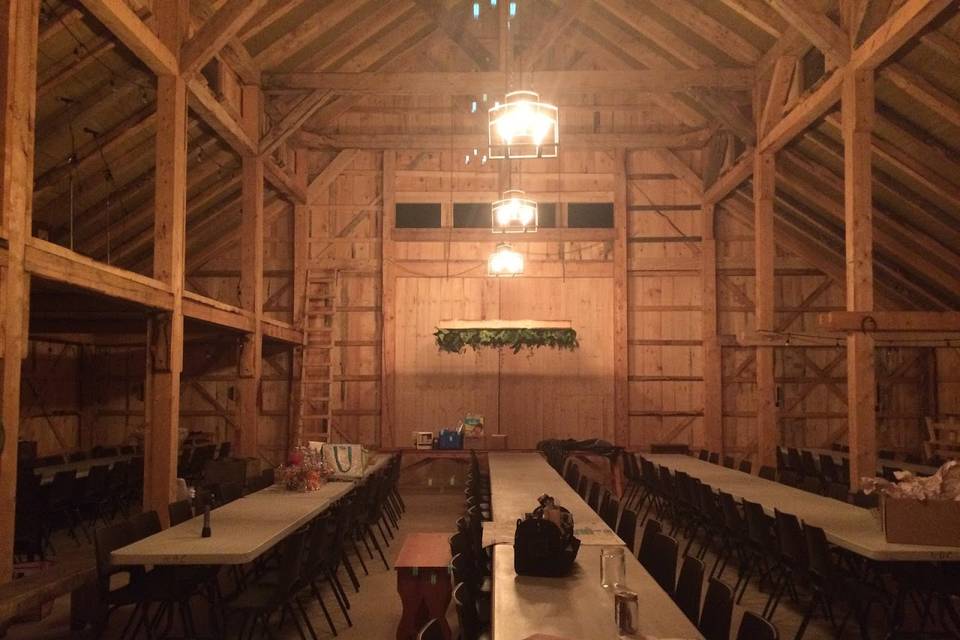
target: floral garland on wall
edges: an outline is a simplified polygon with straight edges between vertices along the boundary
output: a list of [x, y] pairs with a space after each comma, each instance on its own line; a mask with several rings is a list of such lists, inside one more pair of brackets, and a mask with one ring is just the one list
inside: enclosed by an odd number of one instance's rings
[[531, 350], [542, 347], [573, 350], [579, 347], [576, 330], [568, 328], [510, 328], [496, 329], [474, 328], [440, 328], [434, 334], [437, 345], [441, 351], [453, 353], [462, 353], [468, 345], [475, 350], [482, 347], [499, 348], [508, 347], [515, 353], [519, 353], [524, 347]]

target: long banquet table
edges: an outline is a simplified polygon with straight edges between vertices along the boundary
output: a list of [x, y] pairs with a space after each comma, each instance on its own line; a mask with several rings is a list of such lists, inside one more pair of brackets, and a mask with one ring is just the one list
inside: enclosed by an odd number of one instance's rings
[[[937, 471], [938, 467], [924, 464], [911, 463], [885, 458], [878, 458], [877, 463], [877, 472], [882, 472], [884, 467], [889, 467], [898, 470], [902, 470], [909, 471], [917, 475], [931, 475]], [[816, 461], [819, 466], [819, 455], [829, 455], [837, 465], [841, 465], [844, 459], [849, 456], [845, 452], [828, 449], [801, 447], [798, 451], [808, 451], [817, 457]], [[781, 449], [786, 455], [786, 449]]]
[[[116, 550], [111, 555], [111, 562], [116, 565], [235, 565], [249, 563], [304, 525], [348, 493], [356, 483], [352, 481], [329, 481], [319, 491], [303, 493], [287, 491], [283, 487], [275, 486], [250, 494], [211, 511], [211, 538], [201, 538], [202, 515], [139, 541]], [[383, 468], [391, 456], [379, 455], [370, 463], [364, 473], [365, 478]]]
[[[622, 542], [563, 479], [539, 454], [489, 453], [488, 457], [490, 470], [493, 526], [500, 528], [515, 527], [516, 520], [534, 508], [540, 495], [549, 494], [572, 513], [578, 537], [583, 541], [573, 573], [566, 578], [541, 578], [515, 575], [511, 528], [509, 540], [495, 540], [493, 550], [493, 640], [522, 640], [538, 633], [573, 639], [604, 640], [618, 638], [613, 611], [613, 594], [601, 588], [600, 555], [603, 546], [622, 546]], [[703, 638], [694, 626], [629, 551], [625, 553], [627, 560], [627, 587], [639, 595], [639, 627], [642, 634], [663, 638]]]
[[761, 504], [768, 514], [772, 515], [775, 509], [795, 515], [804, 522], [822, 528], [830, 542], [864, 557], [879, 561], [927, 561], [960, 560], [960, 547], [949, 547], [890, 543], [886, 541], [877, 511], [865, 509], [830, 498], [821, 496], [688, 456], [668, 454], [644, 454], [644, 458], [656, 465], [661, 465], [673, 471], [682, 471], [717, 490], [726, 492], [738, 498]]
[[41, 476], [41, 482], [45, 484], [49, 483], [58, 472], [65, 471], [76, 470], [78, 478], [86, 477], [92, 467], [104, 465], [110, 467], [119, 462], [129, 461], [135, 457], [134, 455], [120, 455], [114, 456], [87, 459], [53, 465], [49, 465], [34, 467], [33, 472], [36, 475]]

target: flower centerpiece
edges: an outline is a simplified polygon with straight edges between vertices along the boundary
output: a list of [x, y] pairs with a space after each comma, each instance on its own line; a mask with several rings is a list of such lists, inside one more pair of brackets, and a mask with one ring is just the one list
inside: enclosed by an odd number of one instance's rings
[[332, 471], [324, 462], [319, 450], [315, 450], [304, 446], [298, 446], [291, 452], [287, 464], [279, 466], [277, 474], [278, 481], [289, 491], [308, 492], [319, 490], [326, 482]]

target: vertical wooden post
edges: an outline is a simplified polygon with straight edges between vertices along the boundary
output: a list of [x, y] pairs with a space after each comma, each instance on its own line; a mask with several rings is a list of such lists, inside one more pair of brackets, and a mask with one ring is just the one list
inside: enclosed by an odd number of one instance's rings
[[[292, 324], [299, 329], [306, 330], [305, 314], [310, 226], [310, 210], [307, 204], [295, 204], [293, 214], [293, 243], [292, 304]], [[300, 443], [302, 432], [302, 386], [301, 373], [303, 353], [303, 345], [296, 345], [291, 348], [290, 371], [290, 387], [289, 443], [291, 447]], [[299, 149], [296, 153], [296, 173], [298, 182], [307, 189], [307, 159], [305, 151]]]
[[625, 446], [630, 445], [629, 388], [628, 291], [628, 250], [627, 239], [629, 232], [629, 222], [627, 210], [627, 155], [624, 149], [617, 149], [615, 153], [614, 216], [615, 237], [613, 247], [613, 266], [614, 394], [614, 440], [616, 445]]
[[32, 193], [34, 158], [34, 126], [36, 106], [36, 77], [39, 0], [7, 0], [0, 4], [0, 137], [0, 224], [8, 243], [6, 268], [0, 293], [0, 325], [2, 365], [2, 412], [0, 416], [5, 433], [5, 443], [0, 454], [0, 585], [12, 579], [12, 569], [17, 471], [17, 446], [20, 418], [21, 360], [27, 341], [25, 311], [29, 309], [28, 277], [24, 268], [25, 244], [32, 231]]
[[[163, 523], [167, 521], [167, 505], [175, 498], [180, 402], [180, 381], [183, 358], [183, 321], [182, 300], [184, 277], [187, 168], [187, 105], [185, 80], [179, 76], [158, 76], [157, 100], [154, 276], [174, 290], [172, 311], [155, 315], [148, 322], [147, 388], [149, 392], [146, 405], [149, 416], [145, 441], [144, 509], [157, 511]], [[187, 26], [188, 14], [186, 3], [179, 1], [159, 4], [157, 15], [158, 32], [162, 42], [176, 54]]]
[[[773, 153], [758, 153], [756, 154], [753, 180], [755, 211], [755, 322], [757, 331], [774, 331], [774, 262], [775, 254], [773, 225], [774, 221], [775, 161]], [[776, 448], [778, 444], [775, 374], [774, 347], [758, 346], [756, 350], [757, 400], [757, 429], [758, 465], [774, 466], [776, 462]]]
[[[240, 306], [254, 315], [254, 331], [242, 337], [238, 362], [239, 391], [240, 395], [238, 420], [240, 431], [238, 445], [242, 456], [258, 457], [260, 388], [262, 372], [262, 330], [264, 215], [263, 209], [264, 195], [264, 160], [258, 156], [245, 156], [242, 160], [242, 214], [240, 236]], [[247, 119], [247, 133], [259, 133], [260, 88], [246, 85], [243, 89], [243, 111]], [[259, 139], [258, 135], [254, 140], [256, 149]]]
[[718, 328], [717, 273], [717, 251], [715, 235], [715, 206], [711, 203], [702, 205], [701, 280], [701, 328], [703, 348], [703, 397], [704, 445], [710, 452], [723, 453], [722, 394], [722, 364]]
[[382, 213], [381, 236], [382, 287], [381, 291], [382, 339], [381, 388], [380, 446], [398, 446], [394, 423], [395, 397], [394, 381], [396, 342], [396, 312], [396, 273], [394, 265], [394, 249], [392, 234], [395, 222], [395, 185], [396, 151], [384, 150], [382, 156]]
[[[869, 69], [848, 74], [844, 81], [842, 92], [842, 130], [844, 150], [846, 276], [846, 308], [850, 311], [874, 311], [871, 138], [874, 118], [874, 71]], [[877, 457], [876, 428], [876, 379], [873, 335], [867, 332], [853, 332], [847, 336], [847, 385], [849, 420], [850, 474], [851, 489], [857, 490], [862, 477], [874, 477]]]

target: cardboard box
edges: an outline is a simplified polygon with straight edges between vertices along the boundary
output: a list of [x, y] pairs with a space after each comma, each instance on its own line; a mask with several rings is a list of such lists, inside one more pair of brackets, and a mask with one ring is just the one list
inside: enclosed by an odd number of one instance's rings
[[480, 435], [466, 434], [463, 437], [463, 449], [485, 449], [485, 436], [481, 434]]
[[896, 499], [883, 496], [881, 502], [881, 519], [887, 542], [909, 544], [960, 547], [960, 502], [949, 500], [932, 500], [924, 501], [909, 499]]
[[433, 432], [420, 431], [413, 432], [414, 448], [422, 450], [432, 449], [434, 436]]
[[488, 434], [486, 437], [486, 448], [489, 450], [507, 450], [507, 434]]

